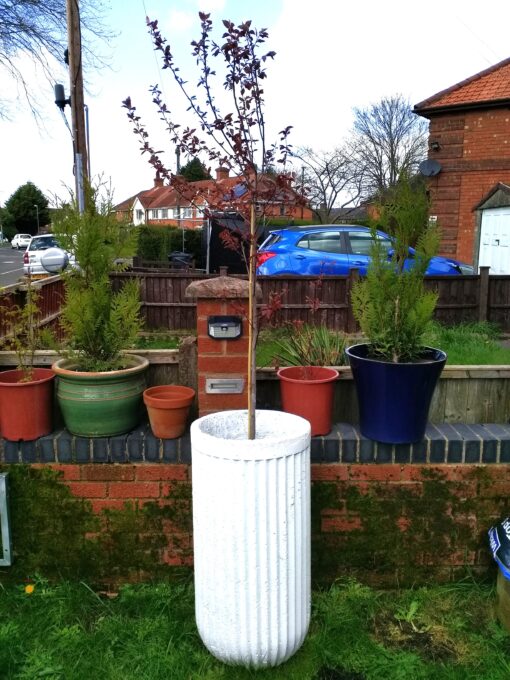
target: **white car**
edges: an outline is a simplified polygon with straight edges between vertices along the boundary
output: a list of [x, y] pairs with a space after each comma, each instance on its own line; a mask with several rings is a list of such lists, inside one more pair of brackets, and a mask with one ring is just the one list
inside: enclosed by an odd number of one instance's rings
[[11, 248], [21, 249], [27, 247], [32, 237], [30, 234], [26, 234], [18, 233], [13, 238], [11, 242]]
[[[41, 259], [44, 253], [51, 248], [61, 248], [53, 234], [45, 234], [32, 237], [23, 256], [24, 275], [50, 275], [50, 272], [42, 266]], [[69, 259], [68, 266], [72, 267], [76, 267], [76, 262], [73, 254], [67, 253]]]

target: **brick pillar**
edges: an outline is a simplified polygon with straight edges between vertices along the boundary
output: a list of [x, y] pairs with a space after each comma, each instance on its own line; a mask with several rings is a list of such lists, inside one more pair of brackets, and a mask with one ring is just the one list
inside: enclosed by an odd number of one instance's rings
[[[224, 410], [239, 409], [246, 409], [248, 401], [247, 388], [248, 364], [248, 281], [227, 276], [220, 269], [220, 277], [195, 281], [186, 288], [186, 296], [195, 298], [197, 302], [198, 397], [199, 416]], [[242, 336], [237, 339], [214, 339], [208, 335], [208, 317], [223, 315], [242, 317]], [[206, 378], [220, 379], [243, 378], [243, 389], [241, 393], [206, 393]]]

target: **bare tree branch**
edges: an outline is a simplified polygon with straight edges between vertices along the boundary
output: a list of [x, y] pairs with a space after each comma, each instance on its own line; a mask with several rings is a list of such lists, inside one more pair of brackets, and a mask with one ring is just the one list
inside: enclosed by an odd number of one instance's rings
[[[32, 112], [37, 115], [38, 108], [30, 89], [26, 73], [22, 66], [22, 58], [27, 57], [40, 68], [49, 82], [53, 83], [54, 74], [50, 73], [56, 64], [64, 64], [64, 51], [67, 46], [66, 0], [0, 0], [0, 68], [9, 78], [16, 82]], [[113, 35], [105, 25], [104, 6], [99, 0], [81, 0], [81, 24], [83, 32], [82, 46], [84, 62], [91, 68], [105, 64], [104, 58], [96, 52], [96, 38], [106, 43]], [[0, 116], [8, 113], [9, 103], [0, 98]]]
[[354, 160], [350, 149], [346, 146], [337, 148], [330, 151], [316, 151], [309, 147], [303, 147], [292, 155], [302, 163], [302, 183], [315, 216], [322, 224], [333, 223], [339, 219], [335, 214], [335, 209], [350, 206], [354, 207], [361, 193], [362, 169]]
[[363, 176], [361, 191], [363, 198], [369, 198], [394, 186], [400, 176], [404, 173], [412, 174], [416, 172], [418, 164], [426, 157], [428, 123], [412, 112], [411, 104], [401, 95], [384, 98], [365, 109], [354, 109], [354, 124], [350, 148], [353, 161], [359, 168], [358, 176]]

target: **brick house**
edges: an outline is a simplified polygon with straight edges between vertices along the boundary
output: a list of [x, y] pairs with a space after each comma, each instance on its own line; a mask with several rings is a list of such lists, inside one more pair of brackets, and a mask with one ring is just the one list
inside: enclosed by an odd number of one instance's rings
[[489, 265], [493, 274], [510, 274], [510, 57], [438, 93], [415, 105], [413, 112], [430, 120], [428, 160], [437, 162], [430, 165], [429, 187], [431, 195], [431, 215], [436, 216], [443, 233], [441, 254], [455, 257], [478, 266]]
[[[204, 209], [207, 205], [208, 194], [216, 203], [219, 195], [226, 211], [239, 209], [239, 203], [249, 203], [250, 193], [246, 189], [241, 178], [230, 176], [227, 168], [216, 168], [216, 179], [191, 182], [177, 190], [172, 185], [164, 185], [163, 179], [156, 175], [152, 189], [142, 191], [114, 207], [118, 218], [127, 218], [136, 225], [163, 226], [175, 226], [193, 229], [204, 227]], [[257, 212], [262, 213], [267, 217], [277, 217], [287, 219], [312, 219], [312, 210], [303, 203], [298, 194], [290, 188], [277, 186], [272, 176], [262, 176], [259, 181], [268, 197], [266, 201], [257, 204]]]

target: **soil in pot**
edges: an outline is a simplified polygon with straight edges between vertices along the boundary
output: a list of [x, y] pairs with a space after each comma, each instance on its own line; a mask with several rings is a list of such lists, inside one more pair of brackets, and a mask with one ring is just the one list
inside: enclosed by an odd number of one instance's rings
[[189, 387], [177, 385], [162, 385], [149, 388], [144, 391], [143, 398], [148, 412], [151, 428], [155, 436], [162, 439], [170, 439], [177, 438], [183, 435], [185, 431], [190, 407], [195, 397], [195, 391]]

